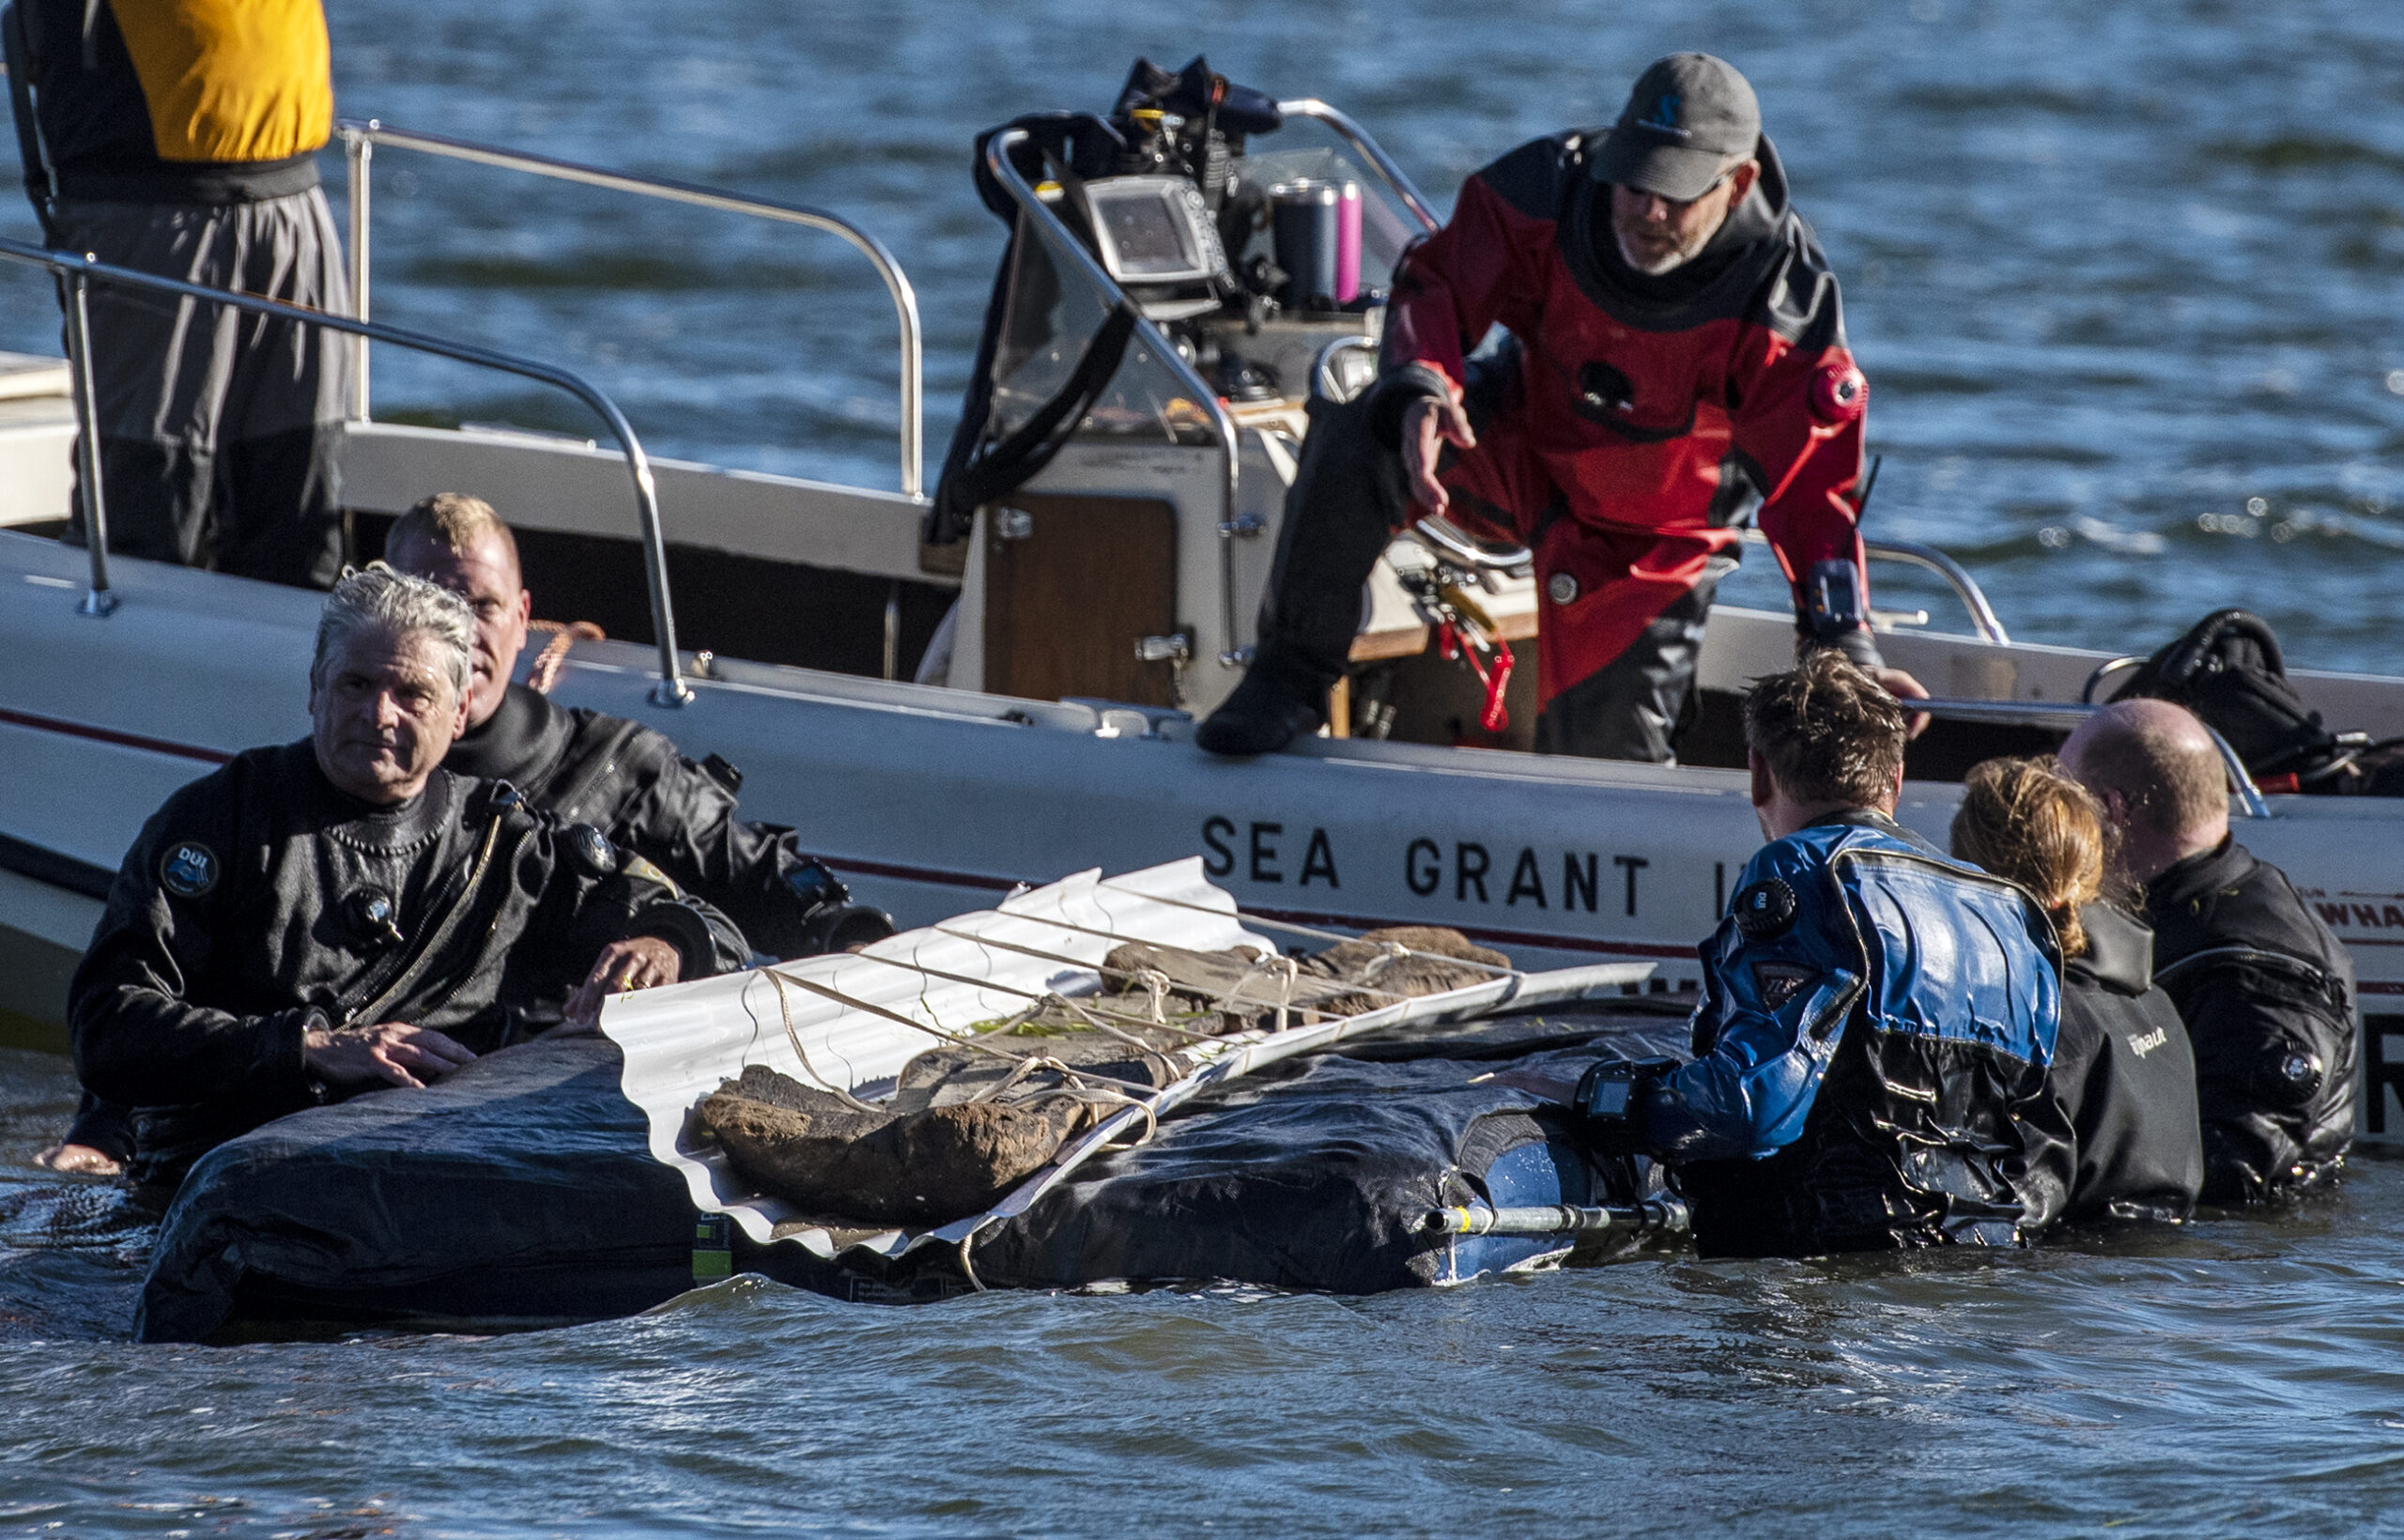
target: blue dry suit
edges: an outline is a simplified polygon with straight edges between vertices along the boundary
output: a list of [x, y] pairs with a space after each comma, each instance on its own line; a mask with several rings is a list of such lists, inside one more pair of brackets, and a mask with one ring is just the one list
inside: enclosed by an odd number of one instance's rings
[[1880, 814], [1864, 810], [1833, 815], [1763, 848], [1745, 868], [1730, 914], [1702, 950], [1705, 994], [1695, 1017], [1695, 1059], [1653, 1082], [1629, 1107], [1630, 1133], [1672, 1166], [1704, 1255], [1802, 1255], [1952, 1242], [2011, 1244], [2052, 1220], [2069, 1185], [2072, 1132], [2046, 1081], [2058, 1030], [2059, 987], [2051, 926], [2017, 888], [1939, 854]]

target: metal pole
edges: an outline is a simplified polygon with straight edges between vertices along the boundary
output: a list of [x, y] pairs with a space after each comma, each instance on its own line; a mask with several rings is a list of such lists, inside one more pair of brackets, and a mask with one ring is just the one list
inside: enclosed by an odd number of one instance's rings
[[[61, 273], [78, 289], [88, 280], [189, 298], [362, 337], [372, 336], [400, 346], [548, 383], [576, 395], [606, 421], [618, 442], [635, 489], [661, 667], [661, 679], [650, 697], [658, 705], [682, 706], [693, 701], [676, 652], [664, 541], [653, 473], [646, 454], [624, 415], [607, 395], [572, 371], [485, 348], [240, 292], [217, 288], [103, 263], [88, 254], [78, 256], [0, 237], [0, 256]], [[105, 592], [104, 542], [95, 542], [95, 589]], [[69, 305], [70, 347], [84, 348], [74, 332], [81, 308]], [[86, 364], [85, 393], [90, 395]]]
[[[2105, 707], [2094, 703], [1965, 700], [1935, 698], [1902, 701], [1907, 710], [1942, 719], [1978, 723], [2034, 726], [2073, 730]], [[2217, 730], [2205, 723], [2223, 764], [2232, 794], [2249, 818], [2267, 819], [2274, 815], [2238, 752]]]
[[884, 611], [883, 650], [883, 678], [889, 682], [897, 679], [900, 639], [900, 620], [901, 582], [897, 578], [890, 582]]
[[1318, 99], [1299, 99], [1277, 103], [1282, 116], [1307, 117], [1323, 123], [1363, 154], [1423, 227], [1432, 233], [1442, 224], [1432, 207], [1395, 161], [1356, 121], [1339, 110]]
[[[914, 288], [890, 252], [878, 239], [852, 222], [822, 209], [749, 198], [697, 184], [627, 175], [566, 161], [388, 127], [376, 120], [341, 120], [336, 127], [348, 145], [376, 143], [546, 177], [805, 226], [839, 236], [872, 263], [894, 305], [900, 335], [902, 424], [900, 430], [901, 484], [904, 496], [923, 496], [923, 350], [922, 329]], [[355, 241], [364, 226], [354, 225]]]
[[1493, 1208], [1476, 1204], [1425, 1211], [1418, 1224], [1421, 1233], [1433, 1236], [1492, 1235], [1549, 1236], [1591, 1234], [1614, 1230], [1646, 1234], [1684, 1234], [1690, 1225], [1687, 1204], [1674, 1197], [1665, 1196], [1626, 1205], [1578, 1206], [1569, 1204]]
[[77, 450], [81, 497], [90, 571], [90, 586], [76, 612], [97, 618], [108, 617], [119, 603], [111, 589], [108, 565], [108, 531], [102, 478], [96, 391], [91, 365], [86, 278], [79, 272], [68, 278], [67, 335], [75, 408], [79, 427]]
[[[352, 316], [362, 322], [370, 318], [371, 247], [371, 181], [372, 144], [364, 135], [346, 134], [346, 146], [348, 173], [349, 271]], [[371, 420], [369, 343], [363, 336], [353, 339], [350, 419], [362, 423]]]

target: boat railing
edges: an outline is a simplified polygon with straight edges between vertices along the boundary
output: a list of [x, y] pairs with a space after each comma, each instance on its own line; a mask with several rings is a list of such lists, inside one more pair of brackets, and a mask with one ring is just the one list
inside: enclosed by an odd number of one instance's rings
[[1323, 124], [1358, 152], [1405, 208], [1431, 234], [1443, 223], [1397, 162], [1349, 116], [1318, 99], [1305, 98], [1278, 102], [1281, 116], [1304, 117]]
[[[2095, 703], [1972, 700], [1938, 698], [1907, 701], [1908, 709], [1942, 719], [1980, 724], [2034, 727], [2073, 730], [2105, 707]], [[2215, 730], [2205, 724], [2219, 752], [2231, 792], [2250, 818], [2266, 819], [2273, 816], [2269, 804], [2234, 747]]]
[[[923, 496], [923, 343], [916, 293], [898, 261], [880, 240], [848, 219], [820, 208], [756, 198], [703, 185], [629, 174], [521, 151], [393, 127], [374, 119], [339, 119], [335, 128], [347, 149], [349, 197], [350, 285], [354, 315], [362, 321], [370, 318], [373, 193], [371, 178], [374, 148], [382, 146], [824, 231], [842, 239], [871, 261], [891, 298], [900, 333], [901, 491], [911, 499]], [[369, 349], [362, 345], [355, 353], [351, 414], [362, 422], [369, 417]]]
[[1134, 342], [1158, 362], [1210, 420], [1224, 457], [1223, 511], [1218, 525], [1221, 531], [1223, 636], [1226, 645], [1218, 657], [1223, 667], [1238, 667], [1249, 661], [1249, 649], [1236, 648], [1237, 608], [1234, 535], [1238, 531], [1241, 444], [1235, 424], [1217, 393], [1173, 346], [1050, 207], [1030, 187], [1012, 162], [1011, 152], [1029, 138], [1026, 130], [1012, 128], [992, 136], [985, 147], [985, 164], [997, 184], [1006, 190], [1055, 253], [1068, 259], [1102, 298], [1106, 312], [1126, 308], [1134, 316]]
[[56, 251], [0, 237], [0, 258], [46, 269], [63, 279], [70, 387], [78, 426], [78, 470], [91, 585], [76, 608], [83, 614], [105, 618], [119, 607], [110, 580], [105, 491], [101, 479], [87, 296], [94, 284], [174, 295], [387, 343], [546, 383], [577, 396], [602, 418], [616, 439], [635, 490], [661, 675], [650, 697], [659, 706], [683, 706], [692, 700], [678, 656], [655, 483], [648, 457], [620, 408], [598, 387], [571, 370], [500, 351], [350, 316], [103, 263], [89, 254]]
[[[1940, 549], [1919, 542], [1863, 539], [1864, 554], [1871, 559], [1916, 566], [1943, 578], [1964, 608], [1981, 640], [1997, 645], [2011, 645], [2011, 639], [1978, 582], [1965, 568]], [[1769, 538], [1757, 528], [1747, 528], [1741, 537], [1744, 545], [1769, 546]]]

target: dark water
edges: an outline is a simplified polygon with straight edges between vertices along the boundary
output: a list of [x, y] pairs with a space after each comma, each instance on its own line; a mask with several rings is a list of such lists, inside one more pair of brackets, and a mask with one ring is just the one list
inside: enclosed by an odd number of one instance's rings
[[[1284, 95], [1319, 94], [1360, 116], [1442, 204], [1466, 172], [1526, 135], [1610, 117], [1641, 63], [1674, 47], [1710, 47], [1745, 68], [1846, 289], [1852, 336], [1872, 382], [1872, 446], [1888, 456], [1872, 529], [1941, 543], [1973, 562], [2015, 634], [2044, 641], [2149, 649], [2212, 606], [2242, 602], [2270, 616], [2307, 664], [2404, 670], [2389, 623], [2404, 507], [2404, 8], [2352, 0], [1829, 0], [1806, 6], [1235, 3], [1208, 8], [1066, 3], [798, 5], [339, 0], [331, 7], [340, 108], [348, 114], [820, 204], [856, 217], [896, 250], [918, 287], [928, 329], [929, 442], [939, 455], [963, 382], [1002, 232], [970, 194], [966, 154], [975, 130], [1039, 106], [1104, 106], [1136, 52], [1172, 62], [1205, 48], [1219, 68]], [[742, 466], [894, 485], [891, 313], [866, 266], [832, 239], [387, 152], [378, 173], [378, 314], [591, 368], [658, 450]], [[378, 363], [380, 410], [592, 431], [574, 407], [475, 372], [385, 351]], [[0, 346], [55, 346], [54, 314], [32, 279], [0, 273]], [[1739, 592], [1775, 598], [1757, 569]]]
[[[1743, 1267], [1671, 1259], [1365, 1301], [1210, 1292], [1118, 1298], [993, 1297], [899, 1313], [736, 1283], [624, 1323], [490, 1340], [384, 1336], [203, 1351], [125, 1345], [134, 1268], [106, 1231], [80, 1249], [0, 1252], [0, 1530], [40, 1534], [1246, 1533], [1694, 1532], [2365, 1534], [2404, 1510], [2404, 1168], [2368, 1163], [2335, 1202], [2289, 1217], [2207, 1222], [2171, 1237], [1996, 1259]], [[1176, 62], [1199, 47], [1239, 78], [1346, 105], [1442, 199], [1467, 171], [1524, 135], [1609, 116], [1636, 68], [1671, 47], [1707, 46], [1745, 67], [1841, 274], [1886, 461], [1872, 529], [1939, 542], [1972, 561], [2017, 634], [2038, 640], [2148, 648], [2212, 605], [2242, 601], [2273, 617], [2304, 663], [2396, 670], [2389, 584], [2404, 537], [2404, 8], [2370, 4], [1895, 3], [1615, 8], [1525, 3], [1140, 8], [336, 1], [332, 20], [345, 112], [837, 207], [883, 235], [917, 282], [929, 330], [930, 443], [940, 448], [974, 340], [1000, 231], [967, 191], [969, 134], [1022, 109], [1103, 103], [1135, 52]], [[882, 289], [835, 243], [391, 154], [379, 165], [378, 314], [591, 368], [662, 453], [892, 485], [890, 331]], [[10, 1053], [0, 1074], [0, 1238], [84, 1213], [28, 1164], [70, 1104], [61, 1061]], [[563, 407], [388, 349], [378, 360], [382, 410], [584, 429]], [[54, 316], [39, 285], [0, 273], [0, 346], [55, 346]]]
[[[753, 1280], [715, 1286], [628, 1321], [497, 1338], [361, 1334], [340, 1341], [209, 1348], [132, 1347], [120, 1339], [137, 1275], [108, 1234], [80, 1251], [0, 1251], [0, 1533], [351, 1537], [388, 1534], [1304, 1535], [1557, 1533], [2367, 1534], [2404, 1516], [2404, 1270], [2394, 1231], [2404, 1204], [2404, 1167], [2369, 1163], [2335, 1200], [2284, 1218], [2207, 1221], [2173, 1236], [2007, 1256], [1707, 1266], [1680, 1256], [1360, 1301], [1229, 1288], [1110, 1297], [1000, 1293], [917, 1310], [845, 1305]], [[20, 1245], [56, 1191], [23, 1166], [40, 1126], [69, 1104], [57, 1060], [0, 1051], [0, 1239]]]

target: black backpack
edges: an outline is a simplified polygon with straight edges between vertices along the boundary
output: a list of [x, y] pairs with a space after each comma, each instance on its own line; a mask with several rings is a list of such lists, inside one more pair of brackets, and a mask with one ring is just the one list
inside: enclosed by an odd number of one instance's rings
[[2295, 790], [2322, 790], [2315, 783], [2346, 769], [2360, 753], [2360, 735], [2338, 736], [2326, 729], [2319, 713], [2308, 709], [2286, 676], [2281, 647], [2267, 623], [2243, 609], [2216, 610], [2137, 668], [2112, 699], [2158, 698], [2187, 707], [2226, 739], [2258, 783], [2293, 775]]

